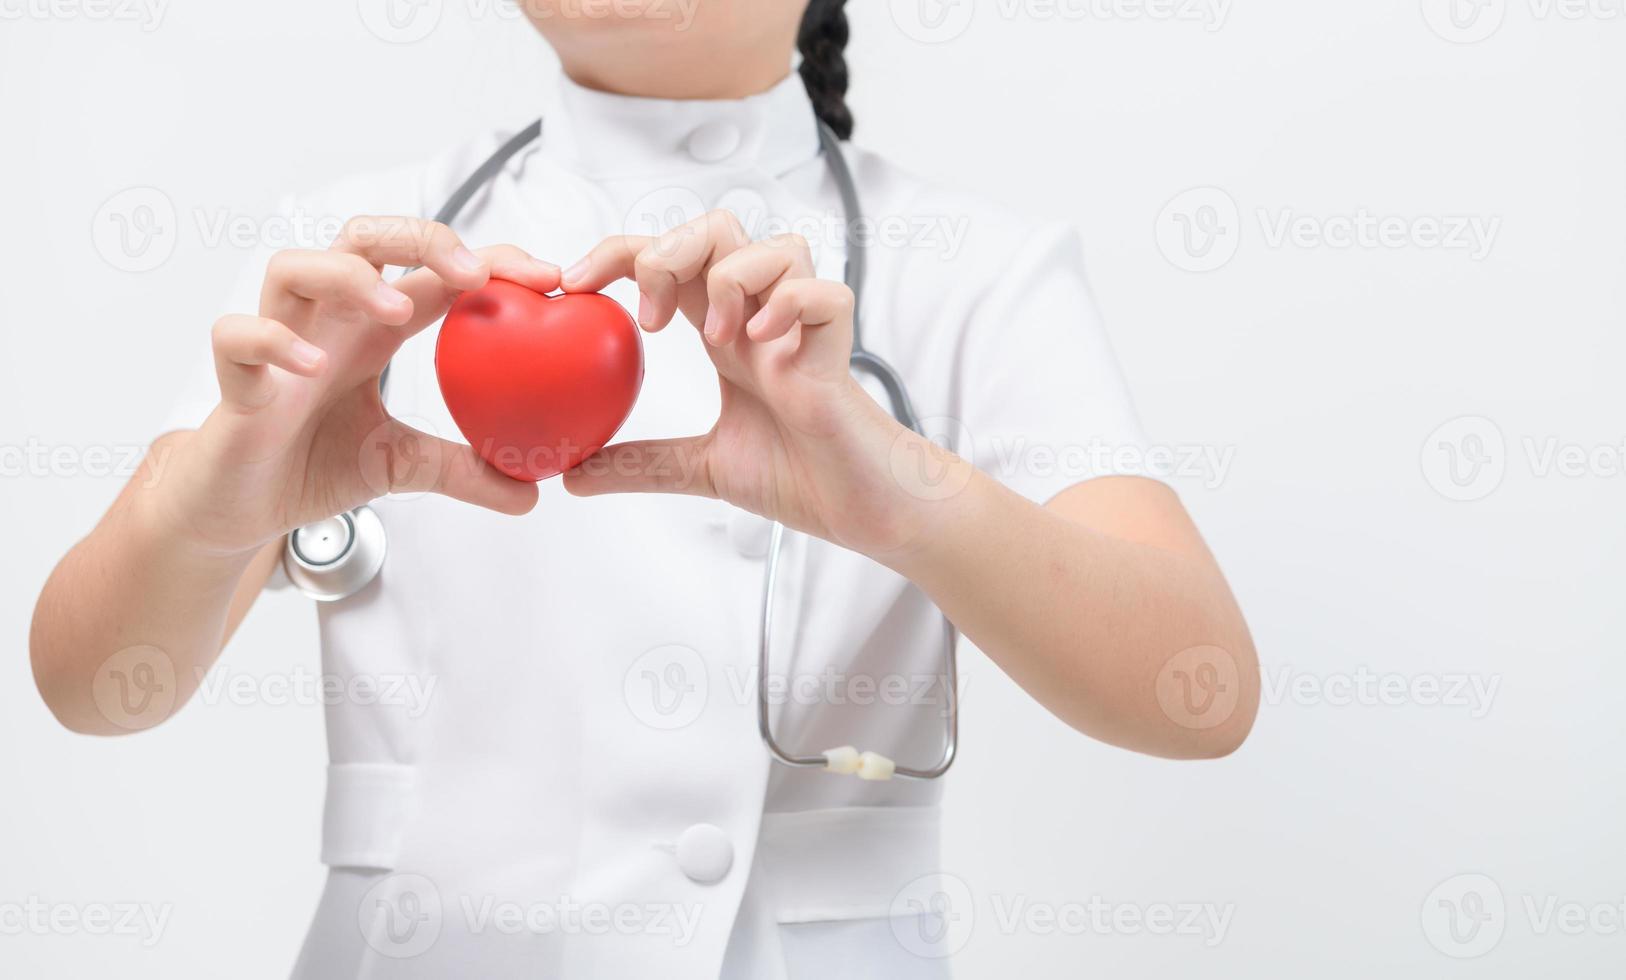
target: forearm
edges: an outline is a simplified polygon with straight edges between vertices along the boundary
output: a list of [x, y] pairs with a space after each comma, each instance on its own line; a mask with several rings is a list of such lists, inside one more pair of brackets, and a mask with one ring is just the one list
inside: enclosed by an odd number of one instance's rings
[[149, 727], [165, 719], [185, 702], [220, 651], [228, 626], [246, 610], [246, 603], [232, 601], [250, 569], [264, 574], [254, 552], [232, 555], [212, 554], [191, 544], [170, 513], [160, 463], [182, 450], [190, 432], [162, 438], [95, 529], [63, 558], [48, 580], [36, 604], [30, 640], [33, 675], [45, 701], [64, 726], [90, 734], [120, 734]]
[[965, 488], [944, 500], [920, 502], [925, 530], [914, 547], [886, 561], [923, 588], [970, 640], [1059, 718], [1092, 737], [1141, 752], [1173, 758], [1205, 758], [1228, 754], [1245, 738], [1258, 707], [1258, 668], [1248, 629], [1217, 567], [1208, 556], [1124, 539], [1024, 499], [956, 457], [949, 465], [964, 468]]

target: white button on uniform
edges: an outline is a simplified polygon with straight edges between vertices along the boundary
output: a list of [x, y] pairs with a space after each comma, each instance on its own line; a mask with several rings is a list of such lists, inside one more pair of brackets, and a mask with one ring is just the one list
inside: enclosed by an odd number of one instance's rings
[[722, 120], [718, 120], [699, 127], [690, 136], [687, 143], [687, 150], [698, 162], [713, 163], [726, 159], [738, 150], [742, 137], [740, 129], [732, 123]]
[[772, 525], [770, 521], [758, 515], [742, 510], [737, 510], [730, 518], [728, 528], [730, 540], [740, 555], [753, 559], [761, 559], [767, 556], [771, 539]]
[[719, 828], [710, 824], [696, 824], [686, 829], [678, 839], [675, 852], [678, 865], [687, 877], [700, 884], [711, 884], [721, 881], [728, 873], [732, 865], [733, 855], [733, 845], [727, 835]]

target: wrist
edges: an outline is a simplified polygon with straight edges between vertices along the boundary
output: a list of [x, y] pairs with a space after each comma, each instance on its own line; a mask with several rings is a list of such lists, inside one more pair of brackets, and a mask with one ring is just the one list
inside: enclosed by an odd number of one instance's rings
[[952, 531], [973, 512], [985, 477], [969, 461], [914, 431], [895, 422], [884, 455], [884, 476], [891, 502], [885, 509], [889, 526], [882, 537], [887, 547], [868, 556], [912, 579], [936, 564], [943, 548], [952, 548]]
[[208, 458], [199, 432], [178, 432], [155, 441], [142, 463], [128, 514], [141, 540], [151, 548], [203, 562], [228, 566], [248, 560], [266, 543], [263, 539], [240, 542], [218, 540], [203, 532], [199, 520], [222, 495], [211, 485], [210, 475], [220, 468]]

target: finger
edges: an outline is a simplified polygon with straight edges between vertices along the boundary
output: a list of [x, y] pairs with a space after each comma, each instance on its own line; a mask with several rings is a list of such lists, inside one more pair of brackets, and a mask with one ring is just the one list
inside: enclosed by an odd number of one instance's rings
[[544, 294], [559, 289], [562, 270], [557, 265], [537, 258], [517, 246], [504, 244], [479, 249], [476, 253], [490, 265], [493, 277], [505, 279]]
[[[663, 329], [676, 313], [683, 297], [681, 287], [701, 279], [721, 260], [749, 245], [750, 239], [739, 219], [731, 212], [719, 209], [661, 236], [637, 257], [635, 273], [642, 294], [648, 298], [651, 309], [651, 321], [647, 328], [653, 330]], [[697, 309], [685, 309], [698, 322], [704, 318], [706, 311], [699, 303], [705, 297], [703, 289], [687, 291]]]
[[680, 282], [670, 270], [658, 262], [660, 245], [658, 241], [644, 249], [635, 260], [634, 276], [639, 292], [638, 323], [646, 331], [657, 332], [669, 324], [677, 309]]
[[606, 447], [563, 475], [564, 487], [572, 495], [585, 497], [616, 493], [662, 493], [717, 497], [706, 463], [709, 435], [685, 438], [631, 442]]
[[621, 235], [607, 238], [594, 247], [588, 254], [565, 270], [562, 275], [562, 285], [566, 292], [597, 292], [619, 279], [633, 277], [636, 256], [656, 240], [650, 236]]
[[212, 345], [222, 400], [227, 403], [247, 408], [257, 408], [267, 403], [275, 392], [269, 366], [275, 366], [291, 373], [307, 377], [318, 376], [326, 367], [326, 356], [323, 351], [299, 337], [291, 328], [273, 319], [244, 315], [229, 315], [218, 320], [212, 331]]
[[[634, 278], [638, 255], [656, 240], [647, 236], [624, 235], [607, 238], [562, 273], [561, 286], [566, 292], [587, 293], [600, 291], [611, 283], [623, 278]], [[649, 330], [653, 321], [652, 303], [640, 284], [640, 300], [636, 319], [641, 328]]]
[[759, 308], [782, 282], [810, 278], [815, 271], [808, 242], [799, 235], [784, 235], [748, 246], [725, 257], [712, 268], [707, 277], [709, 307], [703, 332], [713, 346], [725, 346], [733, 342], [743, 329], [747, 318]]
[[498, 512], [517, 516], [528, 512], [534, 507], [539, 495], [536, 484], [511, 479], [485, 462], [472, 447], [438, 438], [391, 418], [385, 424], [384, 431], [366, 447], [382, 456], [364, 462], [364, 470], [374, 477], [367, 482], [373, 490], [394, 493], [433, 492]]
[[697, 323], [705, 316], [703, 291], [689, 292], [681, 288], [702, 276], [715, 261], [749, 243], [749, 238], [739, 220], [730, 212], [716, 210], [653, 239], [646, 236], [618, 236], [607, 239], [564, 273], [564, 288], [571, 292], [597, 291], [619, 278], [635, 278], [640, 288], [639, 324], [647, 330], [659, 330], [669, 323], [679, 306]]
[[[392, 284], [407, 296], [413, 305], [413, 314], [401, 327], [402, 340], [439, 321], [464, 291], [453, 286], [430, 269], [416, 269]], [[510, 281], [544, 294], [557, 290], [560, 284], [560, 270], [556, 265], [536, 258], [514, 245], [498, 245], [480, 249], [477, 254], [490, 265], [492, 277]]]
[[412, 304], [406, 296], [383, 281], [378, 270], [359, 256], [328, 251], [286, 250], [274, 254], [268, 266], [262, 288], [260, 309], [263, 316], [298, 324], [311, 303], [325, 302], [354, 306], [374, 319], [387, 324], [402, 324], [412, 315]]
[[455, 499], [507, 515], [519, 516], [532, 511], [539, 498], [539, 489], [536, 483], [512, 479], [489, 465], [471, 447], [446, 442], [443, 446], [442, 480], [436, 492]]
[[794, 279], [781, 283], [763, 307], [746, 325], [746, 334], [753, 342], [766, 343], [785, 335], [799, 323], [802, 327], [800, 350], [816, 353], [830, 350], [833, 361], [837, 352], [843, 369], [851, 355], [854, 294], [845, 284], [815, 279]]
[[331, 247], [332, 251], [358, 255], [378, 269], [387, 265], [428, 268], [457, 288], [470, 291], [484, 285], [491, 273], [490, 264], [465, 246], [457, 234], [445, 224], [414, 217], [390, 216], [366, 216], [350, 218]]

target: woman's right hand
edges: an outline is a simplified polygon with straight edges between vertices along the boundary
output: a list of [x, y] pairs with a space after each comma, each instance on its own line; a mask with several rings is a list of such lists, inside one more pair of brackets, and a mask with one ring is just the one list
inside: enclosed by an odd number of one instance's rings
[[[176, 447], [154, 505], [167, 509], [167, 523], [215, 554], [247, 554], [300, 526], [340, 514], [390, 492], [431, 491], [508, 514], [525, 514], [538, 500], [536, 485], [512, 480], [486, 464], [470, 447], [418, 431], [387, 415], [380, 394], [380, 375], [405, 339], [441, 319], [461, 292], [480, 288], [494, 275], [546, 293], [559, 286], [559, 269], [508, 245], [472, 253], [446, 225], [405, 217], [352, 218], [330, 250], [284, 250], [273, 257], [264, 279], [258, 316], [228, 315], [215, 324], [212, 340], [222, 401], [200, 429]], [[390, 285], [381, 279], [384, 266], [420, 267]]]

